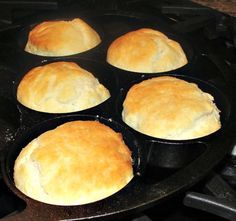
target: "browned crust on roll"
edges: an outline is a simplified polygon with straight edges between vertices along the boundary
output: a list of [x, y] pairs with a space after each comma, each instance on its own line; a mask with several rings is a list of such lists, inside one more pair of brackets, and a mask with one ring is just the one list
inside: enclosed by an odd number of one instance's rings
[[83, 52], [91, 49], [98, 45], [101, 41], [100, 37], [96, 31], [92, 29], [89, 25], [82, 20], [78, 18], [68, 21], [46, 21], [39, 24], [32, 29], [29, 34], [27, 43], [25, 47], [25, 51], [33, 54], [45, 56], [63, 56], [70, 55]]
[[109, 47], [107, 53], [107, 62], [116, 67], [126, 70], [136, 72], [151, 73], [167, 71], [173, 70], [181, 67], [187, 64], [187, 59], [185, 54], [182, 48], [179, 43], [175, 41], [170, 39], [162, 33], [156, 30], [145, 28], [127, 33], [113, 41]]
[[124, 122], [136, 130], [144, 134], [158, 138], [161, 138], [173, 140], [183, 140], [201, 137], [213, 133], [221, 127], [219, 111], [213, 101], [214, 99], [211, 95], [200, 90], [197, 85], [174, 77], [162, 76], [164, 77], [158, 77], [147, 80], [133, 86], [129, 90], [123, 104], [123, 111], [122, 115]]
[[132, 163], [130, 150], [125, 144], [122, 138], [121, 134], [115, 132], [109, 127], [97, 121], [73, 121], [64, 124], [53, 130], [47, 131], [28, 144], [21, 152], [16, 160], [14, 168], [14, 180], [17, 188], [27, 195], [32, 198], [46, 203], [60, 205], [78, 205], [93, 202], [108, 197], [121, 189], [132, 179], [133, 175]]
[[31, 109], [38, 111], [50, 113], [66, 113], [84, 110], [95, 106], [107, 100], [110, 96], [109, 91], [90, 73], [73, 62], [55, 62], [45, 65], [36, 67], [30, 70], [22, 79], [17, 89], [17, 98], [20, 103]]

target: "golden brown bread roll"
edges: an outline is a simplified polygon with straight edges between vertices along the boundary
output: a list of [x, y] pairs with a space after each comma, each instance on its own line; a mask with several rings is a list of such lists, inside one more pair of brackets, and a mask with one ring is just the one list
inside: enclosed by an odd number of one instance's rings
[[133, 172], [131, 154], [130, 150], [125, 144], [122, 138], [121, 134], [117, 133], [107, 126], [97, 121], [74, 121], [64, 124], [53, 130], [48, 131], [42, 134], [29, 143], [21, 152], [16, 159], [14, 167], [14, 179], [16, 187], [28, 196], [39, 201], [51, 204], [62, 205], [79, 205], [97, 201], [107, 197], [122, 189], [133, 177]]
[[25, 51], [33, 54], [45, 56], [63, 56], [70, 55], [83, 52], [91, 49], [98, 45], [101, 41], [100, 37], [95, 30], [94, 30], [86, 23], [82, 20], [78, 18], [68, 21], [49, 21], [43, 22], [39, 24], [32, 29], [29, 34], [27, 43], [25, 47]]
[[168, 71], [176, 69], [181, 67], [187, 64], [187, 59], [183, 50], [179, 44], [175, 41], [170, 39], [162, 33], [156, 30], [145, 28], [130, 32], [118, 38], [112, 42], [108, 49], [107, 54], [107, 62], [116, 67], [122, 69], [135, 72], [151, 73]]
[[122, 117], [124, 122], [134, 129], [142, 133], [153, 137], [174, 140], [183, 140], [196, 138], [204, 136], [214, 132], [221, 127], [219, 111], [213, 101], [214, 99], [211, 95], [200, 90], [196, 84], [187, 82], [183, 80], [173, 77], [164, 76], [162, 77], [158, 77], [147, 80], [133, 86], [129, 90], [123, 104], [123, 108]]
[[38, 111], [50, 113], [63, 113], [79, 111], [93, 107], [107, 100], [110, 96], [109, 91], [89, 72], [83, 69], [73, 62], [54, 62], [43, 66], [35, 67], [26, 74], [21, 81], [17, 89], [17, 98], [20, 103], [31, 109]]

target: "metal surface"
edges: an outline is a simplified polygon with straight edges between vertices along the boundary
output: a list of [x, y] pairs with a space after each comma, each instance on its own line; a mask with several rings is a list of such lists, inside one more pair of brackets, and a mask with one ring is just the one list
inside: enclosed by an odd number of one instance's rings
[[[158, 29], [169, 35], [174, 37], [179, 40], [181, 44], [186, 45], [185, 49], [190, 63], [180, 69], [163, 74], [182, 76], [187, 79], [195, 79], [198, 83], [202, 82], [203, 89], [207, 89], [209, 84], [216, 89], [216, 101], [222, 112], [222, 129], [212, 135], [190, 141], [180, 141], [179, 144], [184, 144], [188, 149], [188, 144], [200, 144], [205, 146], [204, 151], [194, 159], [182, 167], [162, 175], [162, 168], [156, 168], [148, 165], [148, 162], [140, 162], [146, 166], [144, 173], [140, 176], [135, 177], [129, 185], [116, 194], [106, 199], [88, 205], [67, 207], [63, 206], [55, 206], [42, 203], [33, 200], [27, 197], [15, 188], [11, 173], [13, 165], [14, 159], [11, 154], [16, 144], [14, 141], [11, 147], [5, 149], [5, 156], [2, 162], [2, 171], [4, 179], [8, 187], [20, 198], [26, 202], [26, 208], [21, 212], [12, 216], [4, 218], [4, 220], [79, 220], [90, 218], [107, 217], [134, 212], [145, 209], [159, 203], [192, 186], [205, 176], [211, 169], [217, 165], [232, 148], [234, 142], [233, 137], [233, 133], [236, 127], [236, 122], [232, 120], [232, 113], [235, 113], [235, 106], [231, 97], [232, 93], [231, 90], [233, 81], [226, 81], [222, 72], [210, 59], [201, 53], [201, 47], [197, 45], [194, 36], [184, 35], [177, 33], [161, 15], [156, 16], [132, 12], [118, 11], [103, 11], [78, 12], [74, 12], [69, 14], [66, 12], [47, 15], [47, 14], [36, 15], [34, 19], [28, 20], [25, 28], [8, 30], [3, 36], [8, 36], [8, 49], [7, 53], [12, 55], [8, 59], [2, 54], [6, 66], [13, 67], [15, 75], [8, 77], [16, 84], [11, 84], [8, 90], [13, 93], [12, 101], [18, 109], [21, 117], [21, 123], [17, 130], [16, 141], [21, 140], [21, 133], [30, 132], [34, 125], [46, 120], [65, 115], [52, 115], [34, 112], [18, 104], [15, 99], [15, 88], [20, 77], [33, 66], [46, 62], [55, 61], [55, 58], [48, 58], [29, 54], [23, 51], [23, 47], [19, 43], [19, 36], [22, 36], [22, 31], [27, 30], [28, 25], [50, 18], [61, 18], [77, 16], [81, 17], [87, 21], [93, 26], [101, 30], [102, 41], [101, 45], [87, 53], [66, 57], [66, 59], [71, 59], [82, 65], [88, 63], [87, 59], [91, 62], [95, 61], [93, 71], [103, 71], [102, 66], [106, 67], [106, 74], [114, 76], [107, 81], [109, 88], [110, 82], [119, 77], [115, 85], [117, 89], [113, 94], [106, 108], [106, 104], [79, 113], [80, 114], [89, 114], [95, 116], [104, 116], [118, 122], [131, 131], [121, 120], [119, 115], [120, 111], [117, 111], [117, 98], [120, 92], [129, 86], [134, 81], [138, 81], [143, 76], [135, 73], [121, 71], [108, 65], [105, 61], [107, 49], [112, 40], [124, 33], [142, 27], [150, 27]], [[145, 144], [150, 144], [167, 143], [174, 146], [176, 142], [166, 141], [145, 136], [132, 131], [135, 137], [139, 140], [142, 145], [142, 152], [146, 155]], [[149, 77], [158, 76], [161, 74], [154, 74]], [[144, 154], [142, 160], [148, 159]], [[56, 60], [65, 60], [63, 57]], [[214, 93], [214, 89], [209, 91]], [[113, 91], [113, 85], [110, 90]], [[78, 113], [72, 115], [76, 116]]]
[[236, 221], [236, 192], [217, 174], [213, 173], [210, 178], [206, 181], [205, 187], [207, 193], [210, 193], [210, 195], [194, 192], [187, 192], [183, 202], [187, 206], [194, 208], [200, 209], [232, 221]]

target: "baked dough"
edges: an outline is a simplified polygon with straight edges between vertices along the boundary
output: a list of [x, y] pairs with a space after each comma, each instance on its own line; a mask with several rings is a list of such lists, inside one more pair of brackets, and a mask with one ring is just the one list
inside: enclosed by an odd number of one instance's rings
[[211, 95], [200, 90], [197, 85], [174, 77], [164, 76], [162, 77], [157, 77], [150, 79], [144, 81], [131, 87], [127, 94], [123, 104], [123, 108], [122, 117], [124, 122], [134, 129], [142, 133], [153, 137], [174, 140], [186, 140], [201, 137], [213, 133], [221, 127], [219, 111], [213, 101], [214, 99]]
[[105, 198], [113, 194], [123, 188], [132, 179], [133, 175], [131, 152], [124, 142], [121, 134], [114, 131], [109, 127], [97, 121], [83, 121], [74, 121], [63, 124], [55, 129], [46, 132], [42, 134], [29, 143], [20, 153], [15, 161], [14, 170], [14, 179], [16, 187], [28, 196], [36, 200], [47, 203], [57, 205], [79, 205], [94, 202]]
[[46, 21], [39, 24], [32, 29], [29, 34], [27, 43], [25, 47], [25, 51], [34, 54], [44, 56], [63, 56], [75, 54], [83, 52], [91, 49], [98, 45], [101, 41], [100, 37], [96, 31], [92, 29], [89, 25], [82, 20], [78, 18], [68, 21]]
[[116, 67], [122, 69], [135, 72], [149, 73], [153, 73], [162, 72], [173, 70], [181, 67], [187, 64], [187, 59], [185, 54], [180, 44], [175, 41], [170, 39], [162, 33], [156, 30], [145, 28], [143, 28], [138, 30], [127, 33], [113, 41], [109, 47], [107, 53], [107, 62]]
[[17, 89], [17, 98], [20, 103], [29, 108], [38, 111], [50, 113], [66, 113], [84, 110], [95, 106], [107, 100], [110, 96], [109, 91], [89, 72], [83, 69], [73, 62], [54, 62], [46, 65], [33, 68], [23, 77]]

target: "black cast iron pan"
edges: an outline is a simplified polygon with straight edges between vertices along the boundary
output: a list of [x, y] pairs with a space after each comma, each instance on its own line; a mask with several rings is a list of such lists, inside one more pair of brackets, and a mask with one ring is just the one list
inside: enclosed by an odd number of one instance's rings
[[[81, 206], [74, 206], [70, 207], [49, 205], [47, 204], [38, 202], [27, 197], [18, 191], [15, 187], [12, 178], [12, 173], [13, 165], [16, 154], [19, 150], [20, 146], [15, 145], [10, 149], [6, 155], [6, 157], [2, 163], [3, 178], [8, 186], [15, 194], [26, 202], [26, 208], [21, 212], [11, 217], [8, 217], [3, 220], [53, 220], [76, 219], [81, 220], [81, 219], [102, 217], [105, 216], [118, 215], [125, 212], [132, 212], [143, 209], [142, 210], [162, 201], [163, 200], [182, 190], [184, 190], [199, 180], [220, 161], [231, 146], [231, 141], [226, 138], [227, 133], [222, 131], [211, 141], [203, 142], [207, 147], [204, 153], [190, 164], [165, 179], [155, 183], [149, 183], [145, 181], [145, 176], [135, 177], [128, 186], [116, 194], [108, 198], [95, 203]], [[224, 146], [220, 145], [223, 140]]]
[[[189, 141], [181, 141], [175, 142], [156, 139], [146, 136], [146, 140], [149, 145], [154, 144], [156, 149], [160, 143], [174, 146], [176, 149], [176, 144], [188, 148], [195, 144], [206, 146], [203, 152], [190, 163], [179, 170], [177, 170], [167, 177], [160, 179], [156, 179], [158, 170], [154, 170], [161, 165], [150, 166], [146, 153], [145, 148], [149, 148], [149, 146], [139, 146], [138, 143], [144, 140], [144, 135], [138, 136], [136, 133], [126, 126], [114, 123], [114, 119], [106, 119], [100, 116], [79, 116], [73, 115], [66, 117], [61, 117], [49, 120], [27, 131], [24, 136], [20, 136], [8, 150], [2, 164], [2, 170], [4, 179], [8, 186], [15, 194], [26, 202], [26, 207], [21, 213], [4, 219], [9, 220], [26, 220], [24, 219], [45, 220], [82, 219], [91, 218], [105, 217], [126, 212], [133, 212], [139, 209], [144, 209], [152, 205], [160, 202], [178, 192], [187, 188], [194, 183], [198, 181], [222, 159], [232, 146], [232, 141], [227, 138], [230, 130], [227, 127], [227, 122], [229, 119], [230, 107], [226, 98], [220, 91], [206, 83], [192, 79], [192, 81], [197, 81], [200, 87], [204, 87], [205, 91], [210, 92], [215, 96], [216, 103], [222, 112], [222, 129], [211, 135], [202, 138]], [[126, 139], [131, 144], [128, 144], [134, 152], [134, 165], [135, 173], [140, 175], [134, 178], [126, 187], [116, 194], [108, 198], [95, 203], [81, 206], [58, 206], [50, 205], [33, 200], [23, 194], [15, 188], [12, 176], [14, 162], [20, 150], [31, 140], [43, 132], [54, 127], [60, 123], [83, 118], [88, 119], [97, 119], [108, 124], [115, 129], [121, 132]], [[150, 172], [155, 174], [154, 180], [150, 181], [145, 174], [150, 174]], [[159, 159], [152, 158], [152, 163]], [[136, 135], [134, 137], [130, 131]], [[168, 154], [164, 157], [168, 159]], [[222, 141], [224, 144], [222, 147]]]
[[[169, 73], [170, 74], [185, 75], [181, 77], [191, 80], [186, 76], [195, 76], [191, 79], [198, 83], [215, 96], [216, 102], [222, 112], [222, 129], [211, 135], [202, 138], [186, 141], [173, 142], [168, 140], [155, 139], [137, 133], [124, 124], [120, 118], [119, 111], [105, 112], [105, 116], [103, 116], [103, 108], [97, 107], [94, 112], [84, 111], [83, 115], [91, 114], [93, 119], [101, 119], [109, 124], [115, 122], [124, 129], [117, 129], [124, 133], [124, 137], [134, 137], [131, 141], [131, 148], [139, 148], [136, 152], [141, 154], [136, 161], [140, 160], [140, 164], [134, 164], [134, 168], [137, 174], [130, 184], [114, 195], [98, 202], [80, 206], [58, 206], [50, 205], [33, 200], [27, 197], [15, 188], [12, 176], [13, 163], [19, 150], [30, 140], [40, 133], [50, 128], [63, 121], [77, 119], [81, 117], [77, 112], [69, 116], [65, 115], [51, 115], [46, 118], [44, 114], [37, 113], [36, 115], [32, 112], [19, 105], [18, 105], [23, 122], [28, 122], [27, 125], [21, 124], [15, 139], [12, 145], [5, 149], [4, 158], [2, 162], [2, 171], [4, 179], [9, 188], [20, 198], [24, 201], [26, 205], [23, 211], [11, 217], [6, 217], [5, 220], [81, 220], [86, 219], [111, 217], [136, 211], [145, 209], [173, 196], [179, 192], [185, 190], [200, 180], [219, 162], [220, 162], [232, 147], [233, 143], [232, 134], [232, 127], [235, 127], [234, 123], [230, 124], [232, 113], [230, 103], [226, 95], [224, 97], [225, 88], [217, 88], [222, 79], [222, 73], [214, 70], [214, 75], [207, 70], [205, 74], [197, 74], [211, 65], [208, 61], [202, 64], [202, 56], [193, 50], [193, 47], [186, 47], [186, 52], [189, 58], [193, 57], [188, 64], [184, 67]], [[133, 80], [138, 81], [143, 75], [120, 71], [108, 65], [105, 61], [105, 53], [110, 42], [125, 31], [130, 31], [145, 26], [156, 28], [177, 37], [181, 44], [186, 45], [183, 36], [176, 35], [167, 24], [161, 18], [155, 19], [148, 15], [142, 15], [133, 13], [126, 13], [118, 11], [103, 12], [100, 14], [93, 13], [83, 14], [84, 18], [89, 17], [91, 21], [99, 25], [104, 34], [104, 43], [100, 51], [94, 54], [70, 56], [74, 59], [76, 59], [82, 66], [83, 62], [81, 58], [92, 55], [90, 61], [96, 61], [112, 69], [113, 73], [119, 77], [117, 86], [121, 92], [130, 86]], [[175, 148], [180, 147], [184, 150], [195, 147], [200, 150], [196, 156], [191, 159], [191, 162], [185, 162], [176, 166], [168, 167], [156, 164], [158, 155], [153, 154], [153, 149], [160, 145], [166, 146]], [[15, 72], [24, 74], [19, 70], [27, 70], [30, 64], [36, 65], [38, 62], [42, 62], [42, 57], [26, 54], [20, 46], [16, 50], [14, 60], [18, 61], [20, 68]], [[23, 114], [24, 110], [27, 113], [32, 113], [33, 116], [40, 115], [40, 118], [29, 120], [31, 114]], [[110, 105], [112, 111], [116, 104], [116, 99], [112, 99]], [[212, 81], [215, 86], [212, 86], [208, 83]], [[137, 140], [137, 145], [132, 145], [135, 140]], [[159, 76], [159, 74], [149, 75], [150, 76]], [[118, 92], [113, 98], [120, 95]], [[35, 25], [35, 20], [30, 23]], [[53, 61], [47, 58], [47, 62]], [[37, 124], [43, 120], [43, 124]], [[193, 41], [191, 46], [195, 45]], [[58, 19], [59, 15], [54, 18]], [[166, 152], [171, 153], [172, 150]], [[62, 18], [67, 14], [65, 13]]]

